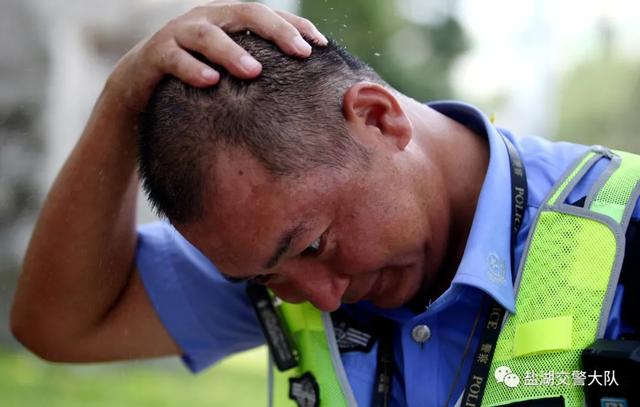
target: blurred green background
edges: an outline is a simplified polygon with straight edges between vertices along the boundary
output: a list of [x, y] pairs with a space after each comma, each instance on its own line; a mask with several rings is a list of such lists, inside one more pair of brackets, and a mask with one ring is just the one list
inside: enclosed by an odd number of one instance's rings
[[49, 407], [124, 406], [159, 407], [190, 406], [267, 406], [267, 385], [265, 377], [267, 356], [264, 347], [228, 358], [214, 368], [194, 377], [176, 362], [126, 362], [86, 366], [76, 365], [57, 365], [45, 362], [23, 352], [0, 351], [0, 405], [4, 407], [45, 406]]
[[[194, 377], [176, 359], [86, 366], [49, 364], [21, 349], [8, 331], [8, 312], [21, 261], [35, 218], [50, 184], [81, 131], [94, 101], [113, 64], [130, 46], [197, 2], [172, 0], [76, 0], [65, 2], [65, 10], [46, 0], [4, 0], [0, 7], [0, 182], [0, 406], [261, 406], [266, 404], [266, 351], [262, 348], [235, 356]], [[316, 23], [318, 27], [375, 68], [393, 86], [417, 100], [461, 99], [475, 104], [487, 113], [497, 113], [497, 123], [518, 133], [533, 133], [549, 138], [603, 144], [640, 153], [640, 116], [635, 112], [640, 102], [640, 10], [632, 1], [527, 1], [371, 0], [273, 0], [264, 3], [301, 14]], [[139, 214], [142, 222], [153, 221], [151, 213], [142, 203]]]

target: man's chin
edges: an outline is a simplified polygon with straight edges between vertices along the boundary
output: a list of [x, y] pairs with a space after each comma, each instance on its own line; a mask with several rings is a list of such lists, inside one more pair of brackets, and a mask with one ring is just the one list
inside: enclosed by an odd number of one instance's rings
[[383, 309], [391, 309], [398, 308], [406, 304], [410, 301], [410, 298], [394, 297], [386, 296], [381, 298], [377, 298], [370, 301], [372, 303], [377, 307]]
[[406, 284], [401, 284], [397, 286], [384, 289], [377, 295], [369, 300], [372, 303], [379, 308], [384, 309], [392, 309], [401, 307], [405, 305], [409, 305], [414, 301], [416, 297], [421, 297], [425, 294], [421, 292], [419, 284], [411, 284], [409, 280], [405, 280]]

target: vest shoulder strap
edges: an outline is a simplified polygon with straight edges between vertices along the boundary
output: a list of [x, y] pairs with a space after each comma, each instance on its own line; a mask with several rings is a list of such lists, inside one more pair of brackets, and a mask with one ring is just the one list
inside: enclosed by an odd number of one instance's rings
[[309, 303], [293, 304], [283, 302], [279, 307], [282, 318], [297, 350], [298, 366], [283, 372], [272, 369], [273, 380], [271, 392], [271, 403], [276, 406], [307, 407], [328, 406], [345, 407], [357, 405], [343, 368], [334, 333], [330, 315], [319, 311]]

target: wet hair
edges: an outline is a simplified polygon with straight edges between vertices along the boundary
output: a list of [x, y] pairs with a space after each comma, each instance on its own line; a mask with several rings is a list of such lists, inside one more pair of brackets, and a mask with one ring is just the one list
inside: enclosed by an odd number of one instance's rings
[[366, 161], [368, 157], [367, 150], [348, 134], [342, 108], [344, 92], [362, 79], [386, 85], [376, 72], [331, 40], [327, 46], [314, 46], [310, 57], [302, 59], [285, 55], [273, 44], [250, 33], [237, 33], [230, 36], [262, 64], [262, 74], [254, 80], [241, 80], [231, 76], [223, 67], [212, 65], [221, 73], [218, 85], [206, 88], [191, 87], [173, 77], [167, 77], [158, 85], [141, 117], [139, 128], [139, 168], [144, 188], [157, 213], [178, 224], [199, 220], [204, 213], [203, 197], [215, 192], [214, 162], [218, 152], [228, 147], [239, 147], [247, 151], [275, 177], [298, 176], [309, 170], [322, 167], [345, 168], [349, 165]]

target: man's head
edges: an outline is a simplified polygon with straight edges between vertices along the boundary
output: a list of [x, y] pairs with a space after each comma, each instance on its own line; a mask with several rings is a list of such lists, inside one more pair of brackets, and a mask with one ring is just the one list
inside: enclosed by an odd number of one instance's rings
[[[258, 277], [286, 301], [309, 300], [321, 309], [334, 309], [343, 301], [370, 300], [381, 306], [399, 306], [415, 295], [429, 273], [426, 255], [437, 265], [443, 258], [447, 231], [442, 197], [425, 192], [417, 168], [430, 171], [430, 189], [442, 188], [440, 175], [412, 142], [413, 127], [397, 95], [371, 69], [334, 44], [315, 49], [308, 59], [294, 59], [279, 52], [275, 46], [252, 35], [236, 34], [231, 37], [263, 64], [262, 74], [254, 80], [241, 81], [222, 72], [220, 83], [211, 88], [197, 90], [169, 77], [158, 86], [141, 122], [140, 167], [144, 185], [153, 204], [227, 276], [238, 278]], [[439, 210], [442, 218], [426, 216], [427, 208]]]
[[176, 222], [182, 223], [196, 220], [204, 214], [206, 188], [215, 185], [205, 183], [212, 174], [208, 170], [216, 159], [219, 151], [231, 148], [240, 148], [248, 151], [276, 176], [294, 177], [305, 171], [319, 167], [344, 167], [349, 163], [365, 163], [367, 158], [367, 151], [348, 135], [341, 108], [341, 101], [346, 89], [362, 80], [384, 83], [380, 77], [366, 65], [332, 42], [327, 47], [316, 47], [310, 58], [298, 59], [282, 54], [275, 45], [251, 34], [237, 33], [230, 36], [263, 64], [262, 74], [255, 80], [240, 80], [231, 76], [221, 67], [216, 68], [223, 74], [218, 85], [203, 89], [193, 88], [174, 78], [167, 78], [159, 85], [142, 117], [141, 126], [141, 170], [149, 197], [159, 213]]

